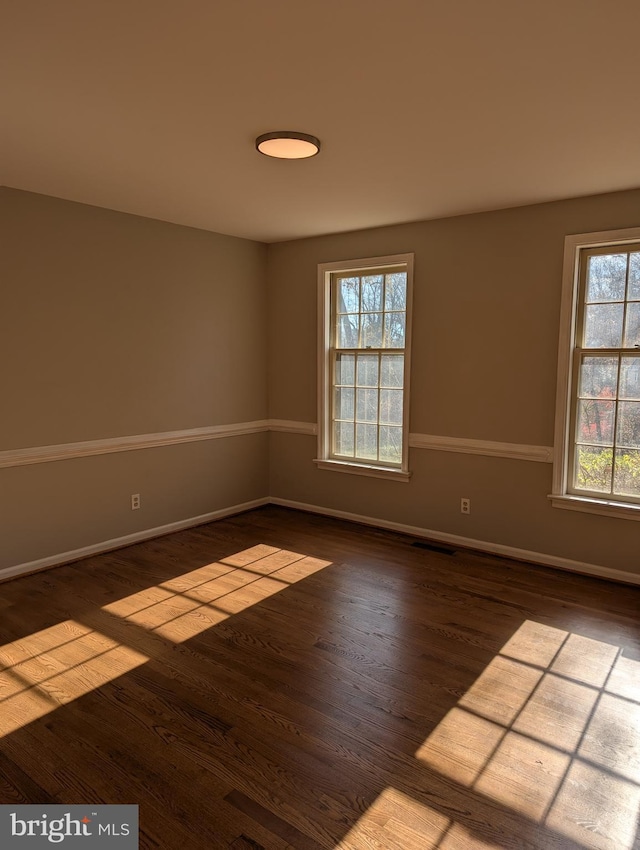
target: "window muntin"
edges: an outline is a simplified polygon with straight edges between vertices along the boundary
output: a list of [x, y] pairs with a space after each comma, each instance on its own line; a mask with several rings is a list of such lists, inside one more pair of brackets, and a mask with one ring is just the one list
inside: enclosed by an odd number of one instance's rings
[[640, 503], [640, 243], [584, 249], [580, 251], [578, 300], [572, 380], [572, 405], [570, 425], [571, 449], [569, 457], [568, 493], [623, 502]]
[[408, 481], [408, 390], [411, 301], [413, 254], [405, 254], [375, 259], [319, 265], [319, 296], [320, 320], [319, 401], [320, 405], [319, 452], [317, 462], [320, 467]]
[[331, 352], [333, 387], [331, 418], [332, 428], [330, 457], [341, 460], [354, 460], [401, 467], [402, 461], [406, 310], [407, 306], [407, 269], [375, 270], [358, 274], [352, 272], [333, 274], [331, 280], [332, 321]]

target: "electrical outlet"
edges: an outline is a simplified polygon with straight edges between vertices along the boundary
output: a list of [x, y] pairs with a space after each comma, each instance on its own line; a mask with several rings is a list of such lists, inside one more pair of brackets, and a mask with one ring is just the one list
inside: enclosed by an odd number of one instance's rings
[[140, 509], [141, 505], [141, 499], [140, 494], [131, 494], [131, 509], [134, 510]]
[[460, 506], [460, 510], [462, 514], [470, 514], [470, 498], [461, 498]]

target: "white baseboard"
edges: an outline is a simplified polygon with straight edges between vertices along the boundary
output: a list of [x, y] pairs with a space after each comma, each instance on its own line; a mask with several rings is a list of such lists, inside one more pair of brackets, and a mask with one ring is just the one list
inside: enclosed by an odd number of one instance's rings
[[82, 559], [223, 518], [269, 504], [277, 505], [356, 522], [371, 526], [468, 548], [568, 571], [629, 584], [640, 585], [640, 575], [584, 562], [448, 533], [329, 508], [277, 497], [264, 497], [165, 525], [141, 531], [0, 570], [0, 581]]
[[127, 535], [94, 544], [0, 570], [0, 581], [67, 563], [128, 546], [142, 541], [162, 536], [246, 511], [267, 504], [270, 500], [265, 497], [157, 527], [147, 529]]
[[277, 497], [270, 497], [268, 503], [352, 521], [371, 526], [446, 543], [524, 561], [628, 584], [640, 585], [640, 575], [602, 566], [486, 541], [469, 538], [458, 535], [361, 515]]

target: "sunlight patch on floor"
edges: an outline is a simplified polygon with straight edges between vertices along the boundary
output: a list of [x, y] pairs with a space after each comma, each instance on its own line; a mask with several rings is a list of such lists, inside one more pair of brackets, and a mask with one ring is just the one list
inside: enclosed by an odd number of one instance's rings
[[[261, 602], [302, 579], [328, 566], [331, 562], [264, 545], [258, 545], [91, 611], [105, 624], [104, 632], [72, 620], [65, 621], [0, 647], [0, 735], [7, 735], [142, 665], [152, 657], [147, 636], [157, 635], [163, 639], [159, 649], [165, 648], [164, 641], [180, 643], [198, 635], [233, 615]], [[126, 626], [145, 630], [143, 635], [131, 632], [131, 640], [118, 640], [110, 635], [121, 633]], [[147, 651], [131, 648], [137, 644], [143, 646]]]
[[[517, 813], [560, 833], [585, 847], [600, 850], [633, 850], [640, 809], [640, 662], [622, 656], [619, 648], [610, 644], [527, 620], [416, 752], [416, 756], [434, 770]], [[424, 850], [445, 850], [447, 837]]]
[[335, 850], [395, 850], [406, 850], [406, 847], [419, 847], [429, 850], [440, 846], [439, 842], [447, 833], [451, 825], [450, 819], [424, 804], [390, 786], [381, 793], [342, 840], [336, 845]]
[[147, 656], [73, 620], [67, 620], [43, 631], [34, 633], [0, 648], [0, 733], [7, 735], [84, 695], [147, 661]]
[[331, 562], [264, 545], [258, 545], [217, 562], [197, 569], [154, 587], [105, 606], [103, 610], [174, 642], [180, 642], [196, 636], [231, 616], [261, 602], [300, 580], [328, 566]]

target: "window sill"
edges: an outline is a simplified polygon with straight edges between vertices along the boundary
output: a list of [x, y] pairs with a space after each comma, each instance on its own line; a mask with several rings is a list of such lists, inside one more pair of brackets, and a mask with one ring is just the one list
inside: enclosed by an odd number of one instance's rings
[[627, 503], [610, 500], [579, 496], [571, 494], [562, 495], [552, 494], [547, 498], [551, 500], [553, 507], [626, 519], [640, 520], [640, 504]]
[[411, 477], [411, 473], [400, 469], [355, 463], [330, 459], [314, 459], [314, 463], [321, 469], [384, 479], [407, 483]]

